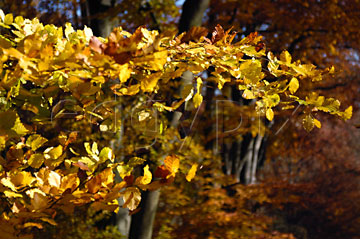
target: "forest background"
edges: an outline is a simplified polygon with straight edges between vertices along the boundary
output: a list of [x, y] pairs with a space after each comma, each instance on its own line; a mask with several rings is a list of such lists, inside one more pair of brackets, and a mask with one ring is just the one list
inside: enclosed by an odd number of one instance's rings
[[[137, 158], [134, 175], [145, 175], [139, 180], [129, 179], [126, 165], [118, 165], [116, 180], [125, 180], [127, 184], [135, 184], [145, 178], [149, 165], [155, 178], [163, 178], [161, 189], [143, 191], [141, 197], [133, 206], [126, 205], [115, 213], [103, 205], [89, 207], [87, 203], [72, 209], [70, 214], [58, 212], [42, 223], [24, 216], [10, 222], [18, 237], [53, 238], [120, 238], [124, 235], [133, 238], [360, 238], [360, 192], [359, 97], [359, 68], [360, 6], [357, 0], [253, 1], [242, 0], [234, 1], [187, 0], [183, 1], [160, 0], [136, 1], [93, 0], [21, 1], [2, 0], [0, 6], [4, 13], [31, 19], [37, 17], [42, 23], [63, 26], [69, 21], [75, 30], [89, 26], [95, 36], [107, 38], [116, 26], [135, 34], [139, 26], [158, 31], [163, 37], [190, 32], [181, 39], [182, 43], [200, 42], [206, 37], [214, 43], [225, 35], [231, 35], [235, 43], [246, 37], [257, 52], [269, 50], [282, 61], [289, 64], [298, 60], [324, 70], [321, 81], [303, 81], [297, 94], [305, 96], [307, 102], [320, 100], [319, 96], [334, 97], [342, 102], [341, 111], [353, 106], [353, 117], [345, 123], [334, 116], [307, 109], [300, 104], [294, 106], [276, 105], [276, 109], [257, 115], [255, 97], [249, 97], [225, 74], [212, 67], [202, 71], [195, 68], [178, 75], [176, 80], [167, 86], [158, 84], [168, 105], [181, 98], [189, 85], [194, 86], [200, 98], [192, 103], [184, 102], [162, 116], [142, 106], [147, 102], [156, 101], [150, 94], [142, 94], [135, 102], [130, 93], [115, 89], [121, 102], [116, 109], [122, 112], [129, 112], [130, 116], [123, 115], [116, 129], [111, 120], [91, 121], [93, 125], [77, 123], [80, 119], [59, 117], [53, 130], [63, 132], [64, 152], [68, 144], [74, 144], [74, 155], [79, 147], [77, 141], [82, 138], [89, 142], [98, 142], [99, 146], [111, 148], [116, 161], [129, 163], [131, 159]], [[20, 157], [19, 144], [5, 143], [1, 155], [2, 179], [7, 177], [4, 172], [19, 165], [12, 163], [22, 157], [27, 163], [31, 159], [30, 152], [23, 149]], [[158, 165], [151, 158], [164, 158], [164, 151], [167, 155], [178, 154], [186, 176], [172, 178], [165, 174], [174, 172]], [[2, 216], [11, 206], [12, 213], [21, 208], [6, 191], [7, 184], [2, 180]], [[89, 170], [85, 162], [75, 163], [81, 173]], [[14, 93], [2, 83], [2, 97]], [[103, 135], [104, 127], [124, 133]], [[90, 144], [86, 150], [96, 155], [97, 146]], [[5, 233], [14, 234], [3, 223], [0, 229]], [[85, 87], [78, 95], [98, 89]], [[290, 91], [296, 91], [299, 86], [289, 85]], [[119, 205], [130, 203], [119, 197]], [[286, 71], [295, 66], [284, 66], [281, 70]], [[276, 79], [266, 76], [266, 80], [270, 83]], [[36, 169], [33, 173], [42, 165], [29, 164]], [[223, 79], [222, 87], [218, 87], [219, 78]], [[14, 191], [20, 193], [21, 182]], [[168, 156], [171, 160], [176, 162], [175, 156]], [[127, 144], [119, 143], [119, 138]], [[158, 71], [152, 67], [149, 71]], [[99, 110], [96, 114], [105, 114]]]

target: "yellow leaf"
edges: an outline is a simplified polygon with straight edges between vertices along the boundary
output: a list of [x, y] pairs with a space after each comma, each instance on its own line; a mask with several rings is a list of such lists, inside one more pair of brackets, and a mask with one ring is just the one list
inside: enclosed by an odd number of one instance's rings
[[321, 128], [321, 122], [316, 119], [314, 119], [314, 124], [317, 128]]
[[156, 87], [157, 83], [160, 78], [160, 76], [163, 74], [160, 72], [156, 73], [154, 73], [149, 75], [141, 80], [141, 90], [144, 92], [153, 92], [155, 87]]
[[128, 189], [127, 187], [123, 194], [123, 200], [124, 202], [123, 207], [125, 208], [127, 207], [130, 211], [135, 210], [138, 206], [141, 200], [141, 194], [138, 188], [134, 187], [129, 187]]
[[255, 84], [259, 81], [264, 77], [264, 74], [262, 72], [262, 68], [261, 64], [259, 60], [247, 60], [240, 65], [240, 70], [241, 74], [245, 77], [245, 83], [247, 84], [252, 83], [250, 84]]
[[3, 192], [7, 198], [19, 198], [23, 197], [23, 195], [18, 193], [13, 192], [13, 191], [6, 190]]
[[153, 52], [155, 53], [147, 55], [137, 58], [136, 58], [133, 60], [135, 64], [140, 65], [146, 69], [151, 70], [157, 71], [162, 70], [164, 65], [167, 61], [167, 50], [162, 50], [164, 51]]
[[31, 227], [37, 227], [39, 229], [43, 229], [43, 227], [40, 223], [30, 222], [26, 222], [26, 224], [25, 222], [23, 226], [24, 228]]
[[196, 163], [192, 165], [187, 175], [186, 176], [186, 180], [189, 182], [194, 178], [197, 170], [198, 164], [197, 165]]
[[197, 92], [194, 97], [193, 99], [194, 105], [195, 108], [199, 107], [201, 104], [203, 100], [203, 96], [201, 95], [201, 91], [202, 81], [200, 77], [198, 77], [197, 80]]
[[147, 164], [144, 168], [144, 176], [139, 177], [136, 181], [138, 181], [136, 182], [142, 185], [146, 185], [150, 183], [152, 179], [152, 175], [150, 171], [149, 172], [149, 167]]
[[242, 95], [243, 98], [248, 99], [254, 99], [255, 98], [254, 94], [250, 91], [251, 90], [245, 89]]
[[10, 175], [10, 180], [16, 188], [22, 188], [20, 187], [30, 186], [35, 180], [35, 179], [31, 174], [30, 172], [21, 171]]
[[32, 167], [34, 168], [38, 168], [44, 163], [44, 159], [45, 159], [43, 155], [43, 154], [38, 153], [40, 154], [32, 154], [28, 160], [28, 164]]
[[280, 60], [287, 64], [291, 64], [292, 57], [291, 56], [288, 51], [284, 50], [286, 51], [283, 51], [280, 55]]
[[129, 176], [130, 176], [133, 169], [134, 168], [127, 166], [129, 165], [120, 165], [116, 167], [117, 170], [121, 178], [124, 179], [124, 177]]
[[21, 124], [20, 118], [16, 118], [15, 124], [13, 128], [11, 129], [13, 130], [19, 135], [26, 135], [24, 134], [28, 133], [28, 131], [22, 123]]
[[44, 152], [45, 159], [57, 159], [62, 155], [63, 151], [63, 147], [60, 145], [56, 146], [58, 147], [53, 147], [47, 148]]
[[26, 145], [30, 146], [33, 151], [34, 151], [40, 147], [49, 140], [45, 139], [47, 138], [44, 138], [41, 136], [37, 134], [33, 134], [35, 135], [30, 135], [26, 142]]
[[352, 116], [353, 107], [351, 106], [349, 106], [345, 111], [343, 115], [345, 116], [343, 116], [345, 120], [347, 120], [351, 118]]
[[13, 23], [13, 15], [11, 14], [7, 14], [4, 19], [4, 24], [9, 25]]
[[3, 10], [0, 9], [0, 20], [3, 21], [4, 21], [5, 17], [5, 15], [3, 11]]
[[101, 162], [105, 162], [107, 160], [113, 161], [114, 160], [114, 156], [111, 148], [107, 147], [104, 147], [101, 151], [99, 155], [100, 161]]
[[54, 187], [59, 188], [61, 184], [61, 176], [57, 173], [55, 171], [51, 171], [49, 174], [48, 179], [49, 185]]
[[124, 83], [130, 78], [132, 70], [129, 66], [130, 65], [126, 63], [126, 64], [121, 65], [119, 68], [119, 79], [121, 83]]
[[61, 178], [61, 189], [65, 191], [67, 189], [71, 189], [71, 191], [75, 190], [76, 188], [80, 183], [80, 179], [78, 178], [76, 173], [72, 174], [69, 174]]
[[95, 193], [97, 192], [103, 187], [107, 188], [107, 187], [113, 183], [114, 176], [115, 176], [111, 168], [107, 168], [101, 172], [94, 177], [86, 183], [86, 187], [87, 187], [89, 192], [91, 193]]
[[64, 30], [66, 38], [69, 39], [71, 33], [75, 32], [71, 24], [67, 22], [65, 25], [65, 30]]
[[299, 83], [297, 79], [294, 77], [290, 80], [289, 86], [289, 90], [291, 94], [293, 94], [297, 91], [299, 87]]
[[274, 113], [272, 109], [270, 108], [266, 110], [266, 118], [270, 121], [272, 121], [274, 117]]
[[41, 218], [39, 219], [50, 224], [54, 226], [58, 225], [57, 224], [54, 219], [50, 218]]
[[126, 88], [121, 88], [117, 93], [116, 91], [113, 93], [120, 95], [134, 95], [138, 93], [140, 88], [140, 84], [135, 84], [137, 85], [132, 85]]
[[179, 168], [179, 163], [180, 165], [179, 158], [176, 156], [167, 156], [164, 161], [166, 169], [170, 171], [170, 174], [166, 177], [168, 178], [175, 175], [177, 172]]

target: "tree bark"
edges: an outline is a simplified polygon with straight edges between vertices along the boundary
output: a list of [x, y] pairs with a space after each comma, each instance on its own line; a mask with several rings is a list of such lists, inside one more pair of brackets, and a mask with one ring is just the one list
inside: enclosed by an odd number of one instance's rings
[[[81, 11], [83, 23], [89, 25], [92, 30], [94, 35], [97, 36], [105, 37], [109, 36], [114, 27], [117, 25], [117, 21], [109, 18], [111, 17], [104, 17], [104, 14], [116, 5], [114, 0], [87, 0], [81, 4]], [[121, 206], [123, 203], [123, 199], [119, 197], [118, 201], [120, 206], [118, 214], [116, 216], [116, 221], [115, 223], [119, 231], [123, 236], [128, 237], [130, 231], [131, 217], [127, 208], [122, 208]], [[121, 144], [121, 139], [119, 138], [116, 144]], [[120, 177], [116, 177], [117, 182], [121, 180]]]
[[[116, 25], [117, 24], [116, 20], [114, 20], [107, 16], [103, 15], [112, 8], [113, 8], [115, 4], [115, 0], [87, 0], [88, 14], [89, 12], [90, 16], [88, 18], [91, 27], [93, 31], [94, 35], [99, 36], [105, 37], [109, 36], [112, 30]], [[87, 11], [87, 10], [84, 9], [83, 11]]]
[[[133, 215], [132, 220], [129, 238], [134, 239], [151, 239], [152, 235], [153, 225], [160, 196], [160, 189], [155, 191], [148, 191], [143, 193], [142, 196], [141, 211], [138, 213]], [[179, 32], [187, 31], [190, 27], [195, 26], [201, 25], [203, 15], [209, 4], [209, 0], [188, 0], [184, 2], [182, 14], [179, 25]], [[185, 72], [182, 77], [182, 86], [188, 84], [192, 84], [193, 76], [191, 72]], [[171, 124], [175, 128], [178, 124], [182, 113], [176, 112], [173, 116]]]
[[196, 26], [201, 26], [205, 10], [209, 7], [210, 0], [186, 0], [183, 5], [181, 17], [179, 23], [179, 33], [181, 33], [185, 31], [188, 31], [191, 27]]
[[156, 190], [154, 191], [149, 191], [142, 193], [142, 201], [140, 205], [141, 210], [137, 213], [132, 216], [132, 220], [129, 238], [134, 239], [152, 239], [153, 225], [154, 221], [159, 200], [160, 194], [160, 190]]

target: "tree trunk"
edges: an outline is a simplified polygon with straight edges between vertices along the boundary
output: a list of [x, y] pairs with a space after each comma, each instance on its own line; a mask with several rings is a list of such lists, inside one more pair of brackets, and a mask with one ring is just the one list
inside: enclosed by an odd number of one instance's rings
[[82, 9], [83, 12], [88, 12], [90, 15], [87, 20], [90, 22], [90, 25], [93, 31], [94, 35], [99, 36], [106, 37], [110, 34], [112, 30], [117, 24], [117, 22], [109, 17], [108, 16], [104, 16], [104, 14], [112, 8], [113, 8], [115, 4], [115, 0], [87, 0], [85, 7], [89, 8], [87, 9]]
[[[117, 21], [109, 18], [111, 17], [104, 17], [104, 14], [112, 8], [114, 7], [115, 1], [113, 0], [87, 0], [81, 4], [81, 11], [83, 23], [90, 26], [93, 31], [93, 35], [98, 36], [105, 37], [109, 36], [114, 27], [117, 25]], [[131, 217], [127, 208], [120, 207], [118, 213], [116, 216], [116, 225], [120, 233], [126, 237], [128, 237], [130, 231]], [[119, 197], [118, 201], [120, 206], [123, 204], [123, 199]], [[116, 177], [116, 180], [121, 180], [120, 177]], [[119, 139], [117, 143], [121, 143], [121, 139]]]
[[160, 190], [156, 190], [154, 191], [147, 191], [142, 193], [142, 200], [140, 206], [141, 210], [137, 213], [132, 216], [132, 220], [130, 232], [130, 237], [128, 238], [135, 239], [152, 239], [153, 225], [154, 221], [159, 200], [160, 194]]
[[[151, 239], [152, 235], [153, 225], [160, 196], [160, 189], [155, 191], [147, 191], [142, 193], [142, 202], [140, 206], [142, 210], [138, 213], [133, 215], [132, 220], [129, 238], [134, 239]], [[209, 0], [188, 0], [184, 2], [182, 14], [179, 25], [179, 32], [187, 31], [190, 27], [195, 26], [201, 25], [203, 15], [209, 4]], [[193, 79], [193, 75], [189, 72], [185, 72], [182, 77], [182, 85], [191, 84]], [[173, 116], [171, 124], [174, 128], [178, 125], [181, 115], [178, 111]]]

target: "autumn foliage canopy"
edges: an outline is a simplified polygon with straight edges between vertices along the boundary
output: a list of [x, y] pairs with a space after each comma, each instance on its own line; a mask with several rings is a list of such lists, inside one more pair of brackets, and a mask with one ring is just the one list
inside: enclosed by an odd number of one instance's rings
[[[78, 207], [88, 205], [95, 210], [117, 211], [119, 198], [123, 198], [123, 206], [135, 213], [141, 200], [141, 191], [155, 190], [172, 183], [175, 177], [181, 177], [190, 182], [195, 176], [201, 162], [198, 155], [191, 155], [178, 149], [185, 140], [171, 123], [171, 114], [179, 110], [185, 105], [194, 110], [201, 109], [204, 99], [202, 88], [212, 84], [221, 92], [227, 85], [235, 86], [243, 98], [256, 102], [246, 114], [255, 119], [271, 121], [278, 115], [300, 106], [301, 115], [296, 119], [308, 131], [321, 127], [320, 119], [315, 118], [315, 113], [322, 111], [346, 120], [352, 117], [352, 106], [341, 108], [339, 100], [322, 96], [314, 92], [302, 91], [302, 87], [322, 81], [324, 77], [332, 77], [334, 67], [321, 70], [310, 64], [305, 64], [295, 59], [286, 51], [277, 56], [267, 50], [260, 35], [253, 33], [238, 41], [234, 41], [236, 34], [217, 25], [209, 38], [206, 28], [196, 27], [181, 35], [163, 34], [140, 27], [133, 34], [118, 27], [106, 38], [94, 36], [90, 27], [75, 31], [69, 22], [64, 28], [51, 25], [44, 25], [37, 19], [27, 19], [0, 11], [0, 120], [0, 238], [29, 238], [33, 227], [41, 229], [47, 224], [56, 225], [55, 217], [59, 212], [70, 214]], [[186, 70], [196, 75], [192, 83], [180, 88], [179, 79]], [[263, 134], [263, 127], [252, 127], [247, 129], [252, 135]], [[220, 195], [215, 190], [211, 197], [215, 198]], [[200, 213], [203, 208], [193, 208]], [[241, 195], [241, 187], [235, 193]], [[209, 76], [203, 75], [208, 70]]]

